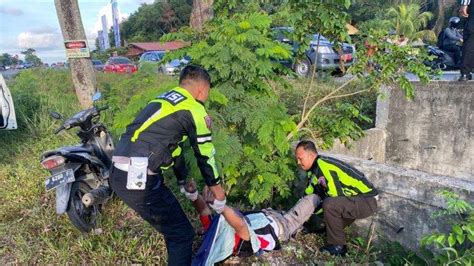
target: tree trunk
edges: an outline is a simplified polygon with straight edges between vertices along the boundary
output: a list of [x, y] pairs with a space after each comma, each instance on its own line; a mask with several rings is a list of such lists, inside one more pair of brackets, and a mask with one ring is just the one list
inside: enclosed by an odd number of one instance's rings
[[198, 31], [201, 31], [205, 22], [206, 22], [213, 18], [213, 11], [212, 7], [214, 0], [193, 0], [193, 5], [190, 20], [190, 27]]
[[[72, 79], [78, 99], [83, 109], [84, 108], [88, 108], [92, 106], [92, 96], [96, 89], [96, 78], [90, 57], [88, 58], [70, 58], [69, 61], [71, 71]], [[55, 5], [59, 22], [62, 32], [64, 40], [87, 40], [82, 22], [79, 8], [77, 0], [55, 0]]]
[[446, 5], [445, 0], [438, 0], [437, 2], [437, 6], [438, 14], [435, 25], [433, 29], [436, 34], [437, 34], [443, 30], [444, 27], [445, 29], [445, 9]]

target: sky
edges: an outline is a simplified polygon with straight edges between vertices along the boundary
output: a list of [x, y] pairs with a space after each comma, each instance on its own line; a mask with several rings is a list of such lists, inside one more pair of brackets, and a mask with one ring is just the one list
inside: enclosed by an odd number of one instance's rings
[[[37, 56], [41, 58], [43, 62], [47, 63], [62, 62], [66, 61], [63, 39], [55, 9], [54, 0], [0, 0], [0, 54], [7, 53], [23, 58], [20, 52], [29, 48], [34, 48], [37, 52]], [[110, 0], [78, 0], [83, 24], [87, 39], [91, 50], [95, 49], [95, 39], [97, 36], [97, 31], [101, 29], [101, 16], [105, 14], [108, 20], [108, 26], [111, 27], [112, 23], [111, 7]], [[138, 9], [142, 3], [148, 4], [155, 0], [118, 0], [119, 17], [123, 20]]]

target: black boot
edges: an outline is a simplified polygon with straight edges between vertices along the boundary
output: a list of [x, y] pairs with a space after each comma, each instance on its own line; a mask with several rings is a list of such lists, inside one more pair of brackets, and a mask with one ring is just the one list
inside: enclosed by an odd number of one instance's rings
[[459, 81], [465, 81], [472, 80], [472, 75], [470, 74], [461, 74], [460, 79], [459, 77]]
[[330, 245], [330, 244], [320, 248], [320, 252], [327, 252], [331, 254], [331, 255], [340, 256], [345, 256], [345, 255], [347, 251], [347, 247], [344, 245]]

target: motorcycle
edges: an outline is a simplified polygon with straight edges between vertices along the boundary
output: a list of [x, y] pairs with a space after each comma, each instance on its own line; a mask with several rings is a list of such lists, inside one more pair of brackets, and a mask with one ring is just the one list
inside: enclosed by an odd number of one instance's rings
[[[83, 110], [63, 121], [62, 125], [55, 131], [55, 135], [62, 131], [78, 127], [77, 136], [81, 139], [81, 144], [74, 146], [66, 146], [43, 153], [41, 157], [41, 163], [44, 168], [50, 171], [51, 175], [45, 182], [46, 191], [56, 189], [56, 213], [60, 215], [66, 212], [72, 224], [82, 232], [88, 232], [95, 227], [96, 220], [101, 211], [102, 207], [112, 195], [108, 180], [112, 163], [111, 159], [114, 148], [113, 140], [105, 125], [100, 122], [100, 113], [109, 107], [100, 108], [95, 106], [91, 108]], [[54, 119], [62, 120], [62, 116], [56, 112], [49, 112]], [[93, 96], [94, 104], [100, 97], [100, 92]]]
[[457, 70], [460, 68], [459, 67], [456, 63], [453, 55], [437, 47], [433, 46], [427, 46], [428, 52], [429, 55], [434, 57], [433, 61], [425, 62], [425, 65], [429, 66], [434, 69], [439, 69], [444, 71], [449, 70]]

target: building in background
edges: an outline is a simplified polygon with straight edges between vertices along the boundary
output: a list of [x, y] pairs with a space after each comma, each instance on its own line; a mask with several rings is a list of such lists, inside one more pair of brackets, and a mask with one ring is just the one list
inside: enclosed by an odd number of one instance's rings
[[101, 50], [99, 51], [103, 51], [105, 50], [104, 46], [103, 31], [101, 30], [100, 29], [97, 33], [98, 46], [97, 49]]
[[114, 34], [115, 46], [117, 47], [121, 47], [121, 42], [119, 25], [118, 6], [117, 0], [111, 0], [112, 8], [112, 12], [113, 26]]
[[140, 42], [132, 43], [128, 44], [128, 51], [126, 55], [128, 57], [138, 57], [145, 52], [152, 51], [167, 51], [165, 52], [176, 50], [185, 47], [189, 45], [189, 43], [181, 41], [171, 41], [169, 42]]
[[108, 35], [109, 29], [108, 25], [107, 24], [107, 20], [106, 15], [102, 15], [101, 19], [102, 25], [102, 32], [100, 36], [99, 34], [99, 43], [101, 38], [103, 41], [103, 46], [101, 46], [101, 50], [106, 50], [110, 48], [110, 44]]

